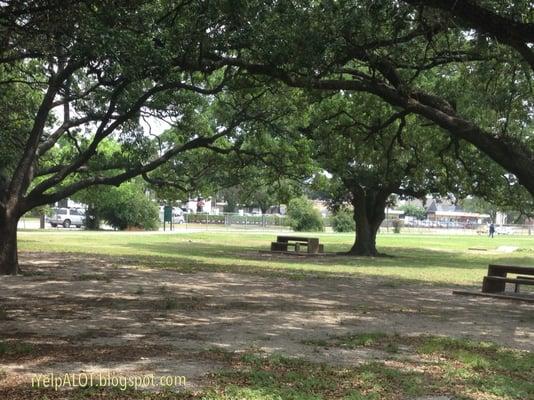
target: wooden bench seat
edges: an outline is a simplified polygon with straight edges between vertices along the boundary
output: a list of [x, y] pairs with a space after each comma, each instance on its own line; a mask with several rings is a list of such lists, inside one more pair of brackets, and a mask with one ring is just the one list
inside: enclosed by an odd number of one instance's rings
[[534, 285], [534, 277], [529, 277], [519, 276], [515, 278], [504, 277], [500, 276], [485, 276], [483, 280], [483, 292], [491, 293], [502, 292], [503, 284], [511, 283], [515, 284], [514, 292], [518, 293], [520, 290], [520, 285]]
[[[487, 276], [484, 278], [482, 286], [482, 293], [504, 293], [506, 288], [506, 283], [512, 283], [516, 285], [516, 292], [519, 291], [520, 285], [534, 285], [534, 267], [530, 266], [511, 265], [499, 264], [489, 264], [488, 269]], [[508, 274], [516, 274], [517, 277], [509, 279]]]

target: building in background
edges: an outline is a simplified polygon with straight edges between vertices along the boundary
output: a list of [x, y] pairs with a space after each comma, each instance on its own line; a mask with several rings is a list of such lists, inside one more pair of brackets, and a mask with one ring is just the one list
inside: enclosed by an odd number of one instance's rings
[[452, 204], [440, 204], [434, 199], [427, 209], [427, 217], [429, 221], [448, 222], [452, 222], [472, 224], [481, 224], [488, 223], [491, 218], [489, 214], [485, 214], [470, 212], [466, 212], [456, 205]]

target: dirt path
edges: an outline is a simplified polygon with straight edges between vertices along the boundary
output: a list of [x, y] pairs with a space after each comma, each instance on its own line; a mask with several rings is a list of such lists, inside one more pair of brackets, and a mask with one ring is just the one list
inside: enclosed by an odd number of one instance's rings
[[492, 341], [513, 348], [534, 351], [534, 305], [486, 299], [452, 296], [451, 289], [411, 284], [394, 285], [381, 278], [313, 278], [297, 280], [253, 274], [211, 273], [181, 273], [170, 270], [141, 268], [125, 265], [112, 258], [38, 253], [25, 253], [20, 259], [27, 276], [0, 277], [0, 341], [11, 343], [15, 340], [31, 346], [31, 351], [0, 354], [0, 386], [28, 381], [33, 374], [111, 371], [123, 374], [154, 373], [158, 375], [187, 376], [189, 388], [202, 386], [204, 377], [221, 366], [208, 355], [216, 349], [244, 351], [252, 349], [269, 353], [278, 352], [311, 360], [337, 364], [354, 364], [383, 357], [379, 352], [367, 349], [320, 348], [303, 343], [310, 340], [321, 340], [338, 335], [365, 332], [398, 333], [402, 335], [442, 335]]

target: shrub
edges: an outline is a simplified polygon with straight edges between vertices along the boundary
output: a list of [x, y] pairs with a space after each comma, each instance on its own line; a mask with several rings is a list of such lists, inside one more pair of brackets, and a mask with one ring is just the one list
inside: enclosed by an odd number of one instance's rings
[[352, 211], [348, 209], [344, 208], [337, 211], [332, 220], [332, 227], [335, 232], [355, 232], [355, 223], [353, 217]]
[[103, 210], [102, 214], [103, 218], [107, 220], [110, 225], [118, 229], [123, 230], [129, 228], [139, 228], [147, 230], [156, 230], [159, 226], [159, 212], [158, 207], [143, 194], [134, 197], [124, 198], [118, 202], [111, 208]]
[[313, 203], [309, 200], [305, 198], [297, 198], [290, 201], [287, 212], [290, 226], [296, 231], [307, 231], [311, 232], [322, 231], [324, 230], [324, 226], [321, 214], [313, 207]]
[[401, 233], [402, 221], [398, 219], [396, 219], [392, 221], [393, 228], [393, 232], [397, 234]]
[[76, 195], [75, 199], [89, 206], [86, 213], [86, 229], [98, 229], [101, 220], [107, 221], [110, 225], [116, 229], [124, 230], [129, 228], [150, 230], [154, 230], [158, 229], [160, 224], [159, 217], [159, 207], [145, 195], [145, 185], [139, 178], [128, 182], [122, 183], [119, 187], [101, 186], [92, 187], [81, 192]]
[[419, 220], [421, 220], [425, 219], [427, 214], [425, 208], [419, 206], [408, 204], [407, 204], [400, 207], [398, 208], [402, 211], [404, 211], [404, 215], [406, 216], [410, 216], [414, 217]]
[[158, 206], [145, 195], [142, 187], [134, 182], [124, 183], [119, 188], [114, 188], [108, 194], [97, 206], [98, 214], [112, 226], [117, 229], [124, 230], [130, 228], [136, 228], [148, 230], [155, 230], [159, 228], [159, 211]]

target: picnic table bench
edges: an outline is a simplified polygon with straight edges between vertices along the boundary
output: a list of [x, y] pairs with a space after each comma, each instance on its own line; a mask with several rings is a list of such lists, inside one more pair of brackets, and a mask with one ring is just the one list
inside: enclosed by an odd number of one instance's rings
[[271, 242], [271, 251], [282, 251], [280, 252], [288, 251], [288, 247], [293, 247], [295, 252], [299, 253], [301, 247], [307, 247], [307, 253], [311, 254], [324, 253], [324, 246], [320, 244], [318, 238], [314, 238], [298, 236], [294, 236], [278, 235], [276, 242]]
[[[511, 283], [515, 284], [514, 292], [519, 293], [520, 289], [520, 285], [534, 285], [534, 267], [521, 266], [494, 264], [489, 264], [487, 276], [483, 278], [482, 293], [505, 293], [506, 283]], [[518, 275], [514, 278], [508, 277], [508, 273]]]

